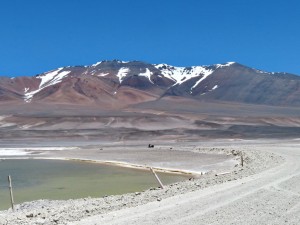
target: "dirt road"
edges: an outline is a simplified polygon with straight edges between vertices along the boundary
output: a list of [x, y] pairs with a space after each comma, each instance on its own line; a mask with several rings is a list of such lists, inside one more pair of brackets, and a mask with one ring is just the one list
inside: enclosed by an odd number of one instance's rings
[[168, 198], [161, 201], [153, 202], [147, 204], [112, 212], [83, 219], [75, 224], [79, 225], [88, 224], [104, 224], [111, 225], [116, 224], [120, 225], [124, 224], [129, 225], [156, 224], [173, 225], [178, 224], [182, 225], [203, 224], [223, 225], [234, 224], [270, 224], [274, 225], [289, 224], [300, 224], [300, 142], [296, 141], [291, 143], [272, 144], [257, 146], [257, 150], [273, 152], [280, 155], [285, 158], [285, 162], [281, 165], [265, 171], [245, 178], [228, 182], [204, 189]]

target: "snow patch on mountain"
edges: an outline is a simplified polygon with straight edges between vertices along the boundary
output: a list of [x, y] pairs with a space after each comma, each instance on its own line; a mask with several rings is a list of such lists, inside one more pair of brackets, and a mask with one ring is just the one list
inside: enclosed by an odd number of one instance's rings
[[198, 70], [198, 74], [200, 75], [204, 75], [194, 84], [196, 85], [192, 86], [191, 90], [195, 88], [204, 80], [216, 70], [208, 69], [207, 69], [203, 67], [200, 67], [196, 70]]
[[184, 78], [183, 73], [183, 72], [185, 68], [183, 67], [176, 67], [165, 64], [156, 64], [158, 65], [153, 65], [159, 70], [160, 70], [162, 75], [167, 78], [174, 81], [175, 83], [175, 84], [183, 78]]
[[38, 89], [38, 90], [33, 91], [26, 93], [25, 93], [23, 98], [26, 103], [32, 102], [31, 101], [34, 95], [40, 91], [42, 89]]
[[207, 66], [203, 66], [183, 67], [176, 67], [164, 64], [158, 64], [154, 66], [160, 70], [163, 76], [174, 81], [175, 82], [173, 86], [179, 84], [181, 84], [191, 79], [192, 78], [197, 77], [202, 75], [201, 81], [200, 82], [204, 79], [209, 75], [215, 71], [211, 69]]
[[123, 61], [117, 60], [118, 63], [122, 63], [125, 64], [130, 62], [128, 61]]
[[[255, 72], [263, 74], [267, 74], [271, 75], [280, 74], [277, 72], [268, 72], [263, 70], [259, 70], [254, 68], [251, 69], [255, 70]], [[281, 74], [285, 74], [287, 73], [283, 73]]]
[[101, 77], [109, 75], [109, 73], [100, 73], [96, 76], [101, 76]]
[[[100, 61], [96, 63], [91, 65], [91, 67], [95, 67], [99, 65], [104, 62], [108, 62], [104, 60], [105, 61]], [[129, 61], [113, 60], [118, 63], [123, 64], [129, 63]]]
[[60, 68], [56, 70], [45, 74], [37, 77], [38, 78], [42, 79], [40, 84], [39, 88], [43, 88], [61, 82], [62, 79], [72, 71], [65, 71], [59, 72], [64, 68]]
[[102, 61], [98, 62], [94, 64], [92, 64], [92, 67], [95, 67], [102, 63]]
[[210, 75], [218, 69], [228, 67], [236, 63], [234, 62], [228, 62], [224, 64], [217, 64], [210, 66], [209, 65], [205, 66], [180, 67], [175, 67], [170, 65], [164, 64], [158, 64], [154, 65], [157, 69], [161, 71], [161, 74], [165, 77], [174, 81], [175, 82], [173, 86], [182, 84], [183, 83], [191, 79], [196, 77], [200, 77], [200, 78], [191, 88], [191, 93], [194, 88], [195, 88]]
[[221, 68], [228, 67], [236, 63], [234, 62], [228, 62], [224, 64], [218, 64], [214, 65], [217, 67], [215, 68]]
[[49, 86], [54, 85], [61, 82], [63, 78], [67, 76], [71, 71], [65, 71], [59, 72], [64, 69], [63, 68], [59, 68], [59, 69], [46, 73], [37, 77], [39, 79], [41, 79], [41, 81], [38, 89], [34, 91], [28, 92], [29, 88], [24, 90], [24, 101], [28, 103], [31, 102], [32, 99], [35, 94], [39, 92], [43, 89]]
[[121, 83], [126, 76], [130, 71], [130, 69], [125, 67], [121, 67], [123, 68], [120, 68], [117, 74], [118, 79], [119, 77], [119, 82]]
[[218, 88], [218, 85], [216, 85], [210, 90], [214, 90]]
[[138, 74], [140, 75], [138, 76], [144, 76], [148, 78], [150, 82], [154, 84], [152, 80], [151, 79], [152, 72], [147, 68], [146, 67], [146, 72]]

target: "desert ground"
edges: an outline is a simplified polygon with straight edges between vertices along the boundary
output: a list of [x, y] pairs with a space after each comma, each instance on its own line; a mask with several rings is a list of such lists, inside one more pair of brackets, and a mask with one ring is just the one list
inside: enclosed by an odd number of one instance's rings
[[[211, 164], [220, 165], [220, 159], [222, 166], [218, 169], [186, 181], [166, 186], [165, 189], [155, 188], [136, 193], [131, 193], [119, 196], [109, 196], [97, 199], [91, 198], [63, 201], [42, 200], [18, 205], [15, 212], [9, 210], [0, 212], [0, 221], [4, 224], [242, 224], [298, 224], [300, 207], [299, 178], [300, 173], [299, 162], [300, 156], [299, 151], [300, 139], [293, 139], [281, 141], [264, 139], [266, 140], [229, 140], [209, 141], [198, 143], [178, 145], [162, 145], [151, 151], [166, 152], [173, 151], [175, 156], [179, 157], [185, 155], [187, 159], [193, 158], [197, 154], [206, 154], [219, 155], [219, 158], [213, 160]], [[97, 157], [101, 161], [109, 158], [109, 152], [115, 152], [110, 156], [115, 156], [120, 149], [108, 150], [102, 158], [98, 156], [103, 151], [95, 148], [85, 147], [85, 155], [77, 149], [72, 149], [55, 151], [49, 150], [38, 155], [39, 151], [29, 157], [45, 157], [72, 158], [71, 156], [78, 158], [87, 159]], [[192, 171], [204, 169], [196, 166], [197, 160], [181, 165], [183, 170], [188, 168]], [[150, 163], [158, 163], [150, 157], [148, 163], [144, 157], [143, 165]], [[132, 145], [126, 151], [129, 155], [128, 159], [132, 158]], [[242, 167], [239, 160], [241, 153], [244, 157], [244, 166]], [[132, 161], [125, 163], [132, 166], [138, 163]], [[173, 160], [178, 164], [179, 160], [174, 156]], [[157, 167], [163, 168], [163, 161]], [[37, 150], [26, 151], [33, 153]], [[126, 162], [126, 156], [122, 161]]]
[[271, 152], [282, 157], [284, 161], [275, 166], [239, 179], [228, 179], [226, 182], [206, 188], [174, 196], [163, 200], [116, 211], [83, 219], [75, 224], [295, 224], [299, 224], [300, 218], [300, 206], [299, 202], [300, 198], [299, 192], [300, 178], [299, 161], [300, 157], [299, 150], [299, 141], [291, 141], [283, 143], [266, 143], [245, 147], [254, 149], [260, 153]]
[[[169, 185], [164, 188], [154, 188], [141, 192], [101, 198], [72, 199], [64, 201], [41, 200], [17, 205], [15, 210], [0, 211], [0, 224], [213, 224], [299, 224], [300, 218], [300, 168], [299, 164], [300, 156], [300, 126], [299, 109], [290, 107], [256, 106], [237, 104], [192, 102], [183, 104], [179, 98], [166, 101], [162, 99], [149, 105], [143, 104], [118, 111], [106, 111], [93, 108], [77, 108], [71, 105], [63, 108], [51, 105], [26, 105], [22, 106], [6, 105], [0, 109], [0, 141], [1, 151], [11, 151], [16, 155], [12, 158], [42, 158], [88, 160], [98, 163], [107, 163], [146, 169], [153, 167], [158, 170], [190, 174], [192, 179]], [[148, 149], [148, 144], [155, 144], [154, 148]], [[13, 156], [2, 155], [1, 158], [8, 158]], [[245, 165], [241, 166], [241, 155]]]

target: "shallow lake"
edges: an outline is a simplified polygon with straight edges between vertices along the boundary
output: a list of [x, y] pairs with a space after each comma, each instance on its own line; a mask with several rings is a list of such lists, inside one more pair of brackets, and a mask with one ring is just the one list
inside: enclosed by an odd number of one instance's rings
[[[0, 210], [9, 209], [10, 203], [7, 176], [11, 174], [15, 204], [40, 199], [65, 199], [91, 197], [101, 197], [107, 195], [114, 195], [145, 190], [149, 188], [158, 186], [153, 174], [147, 171], [100, 164], [76, 161], [51, 160], [29, 159], [7, 159], [0, 162]], [[163, 183], [168, 184], [188, 179], [187, 176], [163, 173], [158, 173]]]

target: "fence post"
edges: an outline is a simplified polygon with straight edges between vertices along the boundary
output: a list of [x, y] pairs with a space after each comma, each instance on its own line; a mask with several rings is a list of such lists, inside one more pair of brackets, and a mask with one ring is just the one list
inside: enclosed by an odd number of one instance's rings
[[152, 172], [159, 184], [162, 189], [164, 189], [164, 187], [161, 181], [158, 176], [155, 172], [151, 166], [150, 168], [151, 172]]
[[9, 174], [8, 179], [9, 185], [10, 197], [12, 210], [14, 210], [14, 204], [13, 193], [12, 186], [11, 177]]
[[242, 168], [244, 164], [244, 159], [242, 154], [241, 156], [241, 164]]

